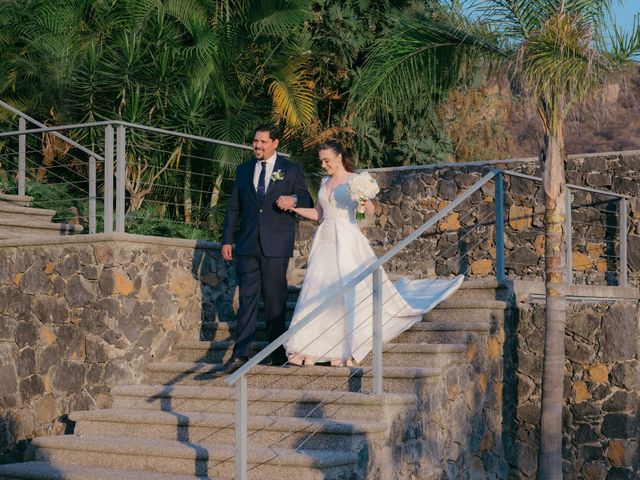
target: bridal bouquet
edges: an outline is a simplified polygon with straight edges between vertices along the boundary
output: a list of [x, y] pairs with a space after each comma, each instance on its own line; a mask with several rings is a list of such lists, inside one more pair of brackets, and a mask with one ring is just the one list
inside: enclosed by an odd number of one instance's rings
[[358, 203], [356, 210], [356, 220], [362, 220], [365, 216], [365, 207], [366, 201], [374, 198], [379, 193], [380, 189], [377, 183], [368, 172], [363, 172], [350, 179], [347, 183], [347, 189], [351, 198]]

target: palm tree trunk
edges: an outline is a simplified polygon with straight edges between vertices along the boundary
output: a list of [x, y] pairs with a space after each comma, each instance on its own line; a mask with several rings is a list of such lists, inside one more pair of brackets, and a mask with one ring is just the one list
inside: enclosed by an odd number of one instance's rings
[[210, 209], [213, 209], [218, 203], [220, 198], [222, 182], [223, 178], [222, 174], [216, 175], [216, 177], [212, 187], [212, 191], [210, 199]]
[[546, 309], [542, 387], [540, 442], [537, 475], [537, 480], [562, 480], [562, 432], [563, 386], [565, 366], [565, 354], [564, 341], [566, 318], [565, 279], [565, 269], [566, 235], [571, 233], [564, 231], [566, 196], [564, 132], [562, 119], [555, 118], [548, 124], [549, 128], [545, 135], [545, 151], [546, 157], [543, 168], [543, 186], [545, 198], [545, 275]]
[[220, 171], [216, 176], [212, 186], [211, 196], [209, 202], [208, 223], [210, 228], [217, 228], [219, 225], [216, 224], [216, 207], [220, 200], [221, 190], [223, 179], [223, 175]]
[[191, 164], [191, 159], [187, 151], [187, 155], [185, 161], [185, 172], [183, 188], [184, 214], [185, 219], [185, 223], [189, 225], [192, 221], [192, 209], [191, 186], [192, 177]]

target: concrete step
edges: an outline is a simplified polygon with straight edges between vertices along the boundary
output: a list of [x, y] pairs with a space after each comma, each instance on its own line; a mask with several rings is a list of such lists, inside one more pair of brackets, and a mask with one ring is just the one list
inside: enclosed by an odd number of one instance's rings
[[[171, 411], [156, 411], [129, 409], [104, 409], [71, 413], [68, 418], [76, 422], [74, 434], [81, 436], [100, 436], [168, 440], [183, 442], [233, 445], [235, 432], [234, 414], [230, 413]], [[285, 448], [326, 449], [359, 452], [366, 448], [367, 442], [387, 432], [388, 426], [385, 417], [381, 420], [340, 420], [324, 418], [312, 418], [280, 416], [252, 415], [248, 418], [248, 440], [252, 446]]]
[[507, 301], [476, 298], [471, 297], [469, 298], [455, 298], [446, 300], [437, 305], [434, 309], [424, 315], [423, 320], [428, 322], [435, 321], [439, 322], [446, 321], [457, 322], [461, 321], [470, 322], [480, 321], [499, 322], [504, 321], [505, 313], [507, 306]]
[[455, 301], [459, 299], [465, 299], [470, 298], [492, 300], [503, 300], [507, 298], [509, 293], [509, 289], [505, 284], [501, 284], [494, 278], [488, 277], [490, 278], [479, 278], [467, 279], [461, 284], [460, 288], [453, 293], [449, 299], [451, 301]]
[[0, 232], [11, 237], [16, 236], [24, 237], [25, 236], [37, 236], [41, 237], [45, 236], [49, 237], [54, 236], [69, 235], [82, 232], [83, 228], [81, 225], [62, 223], [54, 223], [34, 220], [30, 221], [6, 220], [0, 220]]
[[[210, 476], [232, 479], [234, 475], [234, 447], [230, 445], [220, 445], [152, 439], [63, 435], [65, 436], [42, 437], [33, 440], [27, 455], [28, 460], [45, 460], [53, 465], [86, 465], [96, 467], [109, 467], [116, 465], [122, 468], [170, 474]], [[318, 451], [309, 449], [302, 450], [250, 447], [248, 458], [249, 478], [277, 478], [281, 480], [338, 480], [355, 476], [358, 459], [357, 454], [335, 450]]]
[[467, 343], [479, 336], [490, 334], [492, 326], [491, 322], [485, 321], [468, 322], [464, 321], [431, 321], [429, 322], [420, 322], [394, 339], [394, 343]]
[[[383, 354], [384, 364], [391, 367], [433, 367], [435, 366], [446, 367], [456, 364], [463, 363], [466, 359], [465, 355], [469, 346], [465, 343], [457, 344], [425, 344], [403, 343], [388, 343], [383, 345]], [[370, 352], [360, 365], [371, 365], [373, 356]]]
[[32, 197], [24, 195], [12, 195], [8, 194], [0, 193], [0, 205], [20, 206], [25, 207], [29, 207], [33, 199]]
[[[456, 297], [457, 291], [453, 297], [441, 303], [423, 317], [423, 322], [503, 322], [507, 305], [507, 301], [471, 296], [464, 297]], [[224, 322], [217, 319], [203, 321], [199, 330], [195, 333], [199, 340], [214, 340], [221, 341], [233, 339], [236, 326], [236, 322]], [[255, 340], [260, 341], [268, 340], [266, 326], [263, 320], [262, 312], [260, 310], [256, 327]], [[287, 327], [291, 319], [296, 303], [291, 299], [287, 304]]]
[[[404, 394], [388, 393], [381, 395], [366, 394], [340, 391], [269, 389], [258, 389], [250, 388], [248, 392], [248, 411], [250, 415], [272, 415], [353, 420], [376, 420], [413, 407], [417, 400], [415, 394]], [[233, 413], [235, 408], [235, 388], [182, 385], [131, 385], [112, 388], [110, 392], [113, 401], [112, 408], [142, 409], [146, 410]]]
[[[477, 321], [466, 321], [462, 320], [446, 321], [431, 320], [420, 322], [394, 339], [395, 343], [464, 343], [478, 335], [486, 334], [491, 328], [491, 322], [487, 320]], [[204, 321], [198, 333], [200, 341], [233, 341], [236, 326], [236, 322]], [[262, 342], [268, 340], [265, 322], [257, 322], [255, 340]]]
[[[308, 390], [330, 390], [367, 393], [372, 392], [372, 367], [328, 367], [320, 366], [298, 367], [271, 367], [258, 365], [246, 378], [249, 388], [274, 388]], [[215, 378], [214, 373], [221, 368], [219, 364], [196, 362], [160, 362], [148, 364], [146, 376], [149, 383], [159, 383], [165, 385], [189, 385], [226, 386], [223, 382], [223, 378]], [[388, 367], [383, 368], [384, 392], [403, 393], [411, 393], [419, 396], [427, 392], [433, 383], [442, 381], [443, 367]]]
[[138, 470], [125, 470], [117, 468], [109, 468], [93, 467], [82, 465], [54, 465], [45, 461], [35, 461], [4, 465], [0, 465], [0, 480], [205, 480], [216, 480], [211, 477], [202, 477], [204, 476], [154, 473]]
[[[463, 356], [467, 348], [466, 344], [416, 344], [388, 343], [383, 346], [384, 363], [389, 366], [419, 366], [436, 365], [445, 366]], [[173, 351], [177, 360], [188, 362], [219, 363], [225, 362], [231, 358], [234, 343], [230, 341], [198, 341], [186, 340], [177, 343]], [[253, 351], [258, 352], [267, 346], [267, 342], [254, 342]], [[370, 364], [370, 354], [362, 364]]]
[[54, 210], [10, 205], [12, 204], [4, 204], [0, 203], [0, 220], [7, 220], [36, 221], [51, 222], [52, 217], [55, 215], [56, 211]]

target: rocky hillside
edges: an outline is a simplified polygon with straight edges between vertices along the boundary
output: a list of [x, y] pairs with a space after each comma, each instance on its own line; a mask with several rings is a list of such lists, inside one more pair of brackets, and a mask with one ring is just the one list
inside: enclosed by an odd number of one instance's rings
[[[600, 104], [569, 122], [566, 135], [568, 153], [589, 153], [640, 149], [640, 70], [624, 81], [608, 87]], [[541, 130], [537, 114], [532, 108], [525, 108], [519, 104], [514, 111], [514, 122], [509, 126], [515, 142], [514, 156], [523, 156], [536, 155], [543, 143]]]
[[[453, 92], [439, 109], [439, 116], [447, 134], [452, 139], [454, 161], [469, 161], [502, 158], [536, 156], [543, 146], [543, 137], [540, 122], [534, 107], [517, 96], [506, 80], [497, 78], [489, 87]], [[567, 121], [566, 141], [568, 153], [589, 153], [640, 149], [640, 68], [622, 82], [609, 86], [598, 103]]]

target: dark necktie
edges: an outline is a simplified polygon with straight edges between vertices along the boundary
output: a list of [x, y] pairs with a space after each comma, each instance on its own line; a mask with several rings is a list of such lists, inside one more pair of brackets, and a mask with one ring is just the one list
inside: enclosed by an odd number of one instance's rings
[[265, 181], [267, 161], [261, 161], [261, 170], [259, 178], [256, 192], [259, 200], [261, 203], [264, 199], [266, 194], [265, 187]]

